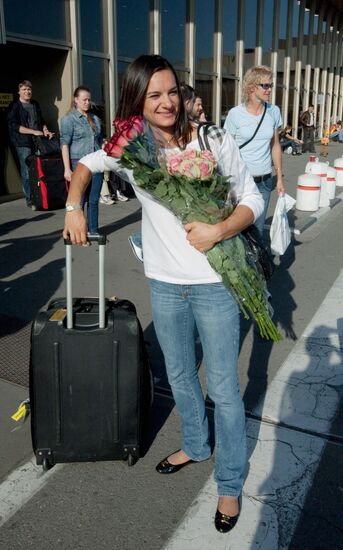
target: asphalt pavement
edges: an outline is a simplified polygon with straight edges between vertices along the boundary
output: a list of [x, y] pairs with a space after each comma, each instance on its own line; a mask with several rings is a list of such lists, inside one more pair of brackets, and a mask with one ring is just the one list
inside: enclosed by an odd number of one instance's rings
[[[128, 202], [100, 206], [100, 229], [108, 236], [106, 256], [106, 295], [132, 299], [142, 324], [155, 382], [155, 399], [149, 449], [132, 469], [122, 462], [80, 463], [56, 466], [46, 474], [36, 466], [32, 454], [29, 421], [20, 426], [10, 418], [21, 401], [28, 397], [28, 367], [30, 326], [38, 311], [46, 307], [51, 298], [65, 295], [65, 253], [61, 233], [64, 211], [34, 212], [20, 199], [0, 204], [1, 305], [0, 310], [0, 550], [45, 549], [162, 550], [207, 550], [260, 548], [264, 550], [287, 548], [306, 550], [342, 548], [342, 509], [343, 479], [341, 470], [343, 442], [342, 414], [343, 294], [342, 269], [343, 187], [337, 187], [335, 200], [315, 213], [293, 210], [288, 214], [293, 236], [288, 252], [277, 262], [278, 268], [270, 284], [276, 321], [284, 339], [279, 344], [272, 344], [261, 340], [250, 322], [242, 321], [241, 347], [238, 370], [246, 410], [249, 450], [249, 469], [243, 495], [241, 517], [234, 531], [227, 537], [215, 533], [212, 523], [216, 500], [212, 476], [213, 464], [211, 460], [166, 479], [155, 473], [154, 467], [159, 460], [179, 447], [180, 427], [166, 379], [163, 361], [151, 320], [148, 286], [141, 265], [129, 249], [128, 236], [139, 229], [141, 213], [138, 201], [132, 195]], [[75, 296], [96, 296], [98, 292], [97, 263], [97, 245], [73, 250], [73, 283]], [[302, 174], [309, 155], [293, 156], [283, 154], [286, 192], [295, 198], [298, 174]], [[343, 145], [333, 142], [329, 148], [329, 163], [343, 154]], [[276, 201], [274, 192], [265, 225], [270, 225]], [[204, 368], [201, 364], [200, 373], [204, 384]], [[210, 417], [213, 406], [208, 403]]]

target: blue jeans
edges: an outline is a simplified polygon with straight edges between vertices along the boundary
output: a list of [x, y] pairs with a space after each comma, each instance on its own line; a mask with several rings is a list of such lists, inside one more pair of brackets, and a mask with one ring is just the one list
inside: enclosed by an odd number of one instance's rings
[[343, 142], [343, 130], [338, 130], [330, 134], [330, 139], [335, 138], [333, 137], [338, 137], [340, 142]]
[[[99, 228], [98, 227], [99, 201], [103, 179], [103, 173], [97, 173], [93, 175], [91, 181], [84, 194], [81, 203], [83, 209], [85, 205], [87, 205], [87, 209], [88, 231], [91, 233], [97, 233]], [[73, 172], [78, 162], [78, 159], [71, 159], [71, 167]]]
[[271, 192], [273, 191], [276, 185], [275, 180], [273, 176], [272, 176], [266, 180], [256, 184], [263, 198], [264, 204], [264, 208], [262, 214], [255, 220], [254, 224], [258, 230], [263, 240], [265, 243], [265, 239], [263, 239], [263, 230], [266, 216], [269, 204]]
[[208, 394], [216, 406], [214, 414], [216, 449], [215, 475], [219, 496], [237, 496], [241, 493], [246, 459], [245, 414], [237, 376], [237, 364], [239, 345], [239, 316], [237, 304], [222, 283], [191, 285], [179, 285], [150, 280], [153, 320], [158, 340], [164, 355], [167, 373], [177, 410], [181, 417], [182, 440], [182, 449], [192, 460], [201, 461], [209, 458], [211, 451], [209, 440], [209, 429], [204, 397], [200, 384], [196, 367], [195, 346], [195, 329], [197, 328], [202, 346], [204, 359]]
[[32, 153], [31, 148], [29, 147], [16, 147], [16, 150], [18, 157], [20, 165], [20, 171], [23, 191], [26, 199], [26, 202], [29, 203], [31, 199], [30, 198], [29, 174], [28, 166], [25, 161]]

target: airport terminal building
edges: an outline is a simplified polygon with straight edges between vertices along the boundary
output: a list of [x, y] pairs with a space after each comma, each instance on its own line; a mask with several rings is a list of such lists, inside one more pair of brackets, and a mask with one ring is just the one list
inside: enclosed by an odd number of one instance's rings
[[40, 104], [49, 128], [58, 132], [58, 120], [68, 111], [73, 91], [80, 83], [90, 87], [97, 110], [102, 116], [106, 135], [111, 134], [111, 121], [115, 113], [121, 79], [128, 64], [137, 56], [146, 53], [162, 54], [172, 62], [182, 80], [194, 86], [202, 99], [207, 116], [218, 124], [222, 123], [229, 109], [240, 102], [242, 76], [250, 66], [263, 63], [272, 67], [274, 74], [273, 102], [280, 106], [284, 123], [289, 122], [297, 132], [299, 113], [307, 108], [310, 102], [314, 104], [319, 136], [324, 125], [343, 119], [343, 0], [24, 0], [0, 0], [0, 50], [1, 54], [0, 123], [0, 201], [22, 196], [18, 170], [8, 143], [6, 127], [6, 112], [8, 104], [17, 97], [18, 83], [26, 78], [33, 83], [33, 96]]

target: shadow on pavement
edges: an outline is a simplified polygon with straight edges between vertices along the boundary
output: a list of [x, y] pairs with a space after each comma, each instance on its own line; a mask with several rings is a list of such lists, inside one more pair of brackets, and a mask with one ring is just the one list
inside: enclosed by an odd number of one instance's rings
[[[19, 218], [21, 219], [14, 220], [10, 222], [4, 223], [0, 225], [0, 236], [3, 236], [12, 231], [14, 231], [20, 227], [28, 223], [32, 223], [32, 218]], [[51, 212], [44, 212], [46, 213], [39, 214], [35, 216], [34, 220], [38, 222], [39, 221], [44, 221], [55, 215]]]
[[[336, 390], [340, 399], [336, 414], [331, 426], [330, 433], [340, 436], [340, 444], [330, 442], [326, 443], [318, 466], [307, 494], [289, 548], [293, 550], [306, 550], [307, 548], [312, 550], [328, 548], [343, 549], [343, 471], [341, 466], [342, 462], [343, 440], [343, 403], [342, 386], [337, 386]], [[343, 318], [339, 318], [337, 323], [339, 339], [339, 352], [343, 358]]]
[[110, 224], [105, 225], [101, 227], [101, 233], [109, 237], [113, 233], [127, 226], [140, 221], [142, 216], [141, 209], [140, 207], [136, 211]]
[[[256, 487], [256, 497], [262, 505], [257, 531], [251, 546], [258, 548], [267, 531], [277, 528], [278, 547], [293, 550], [318, 550], [333, 548], [342, 550], [343, 500], [342, 490], [343, 482], [341, 463], [343, 437], [334, 437], [342, 427], [343, 400], [339, 374], [336, 370], [343, 352], [343, 341], [337, 347], [330, 342], [330, 336], [338, 333], [324, 326], [318, 326], [307, 338], [308, 365], [306, 369], [294, 367], [285, 386], [286, 390], [280, 400], [278, 418], [291, 430], [283, 430], [276, 427], [265, 440], [260, 440], [260, 445], [268, 445], [268, 441], [275, 441], [272, 467], [263, 483]], [[331, 442], [323, 438], [299, 431], [295, 428], [302, 428], [301, 415], [308, 415], [309, 420], [317, 417], [319, 422], [331, 417], [331, 413], [335, 414], [331, 427], [322, 431], [332, 434], [335, 441]], [[339, 336], [343, 334], [343, 317], [337, 323]], [[329, 403], [338, 403], [337, 411], [327, 409]], [[326, 375], [321, 377], [322, 364], [327, 370]], [[316, 346], [323, 347], [324, 351], [316, 351]]]

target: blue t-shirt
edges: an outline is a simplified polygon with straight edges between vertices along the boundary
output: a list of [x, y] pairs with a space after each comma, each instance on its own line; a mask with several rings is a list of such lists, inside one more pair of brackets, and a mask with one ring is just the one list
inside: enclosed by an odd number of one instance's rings
[[[271, 143], [275, 130], [282, 126], [282, 120], [280, 110], [277, 106], [268, 103], [264, 119], [256, 135], [250, 143], [240, 150], [242, 158], [253, 176], [257, 176], [267, 174], [272, 171]], [[250, 114], [246, 109], [245, 104], [242, 104], [230, 110], [224, 124], [224, 128], [234, 137], [238, 146], [244, 143], [250, 139], [254, 133], [260, 121], [262, 114], [257, 116]]]

